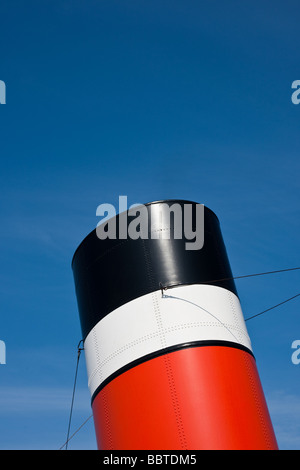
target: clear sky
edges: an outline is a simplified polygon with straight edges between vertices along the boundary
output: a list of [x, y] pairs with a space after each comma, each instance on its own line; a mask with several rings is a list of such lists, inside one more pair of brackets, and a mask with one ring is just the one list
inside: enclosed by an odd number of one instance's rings
[[[234, 276], [299, 266], [300, 106], [291, 103], [292, 81], [300, 79], [299, 58], [299, 1], [147, 0], [2, 0], [0, 7], [1, 24], [0, 35], [0, 79], [6, 83], [6, 105], [0, 105], [0, 189], [1, 193], [0, 338], [6, 343], [7, 363], [0, 366], [0, 449], [57, 449], [65, 442], [78, 345], [81, 334], [70, 261], [79, 243], [97, 225], [96, 207], [103, 203], [118, 204], [118, 195], [127, 195], [129, 204], [168, 198], [190, 199], [206, 205], [218, 215]], [[280, 448], [300, 449], [300, 365], [291, 363], [292, 341], [300, 339], [300, 300], [296, 299], [247, 323], [260, 375]], [[298, 293], [300, 271], [238, 280], [237, 285], [245, 317], [255, 314]], [[71, 434], [91, 413], [84, 357], [81, 357]], [[92, 449], [96, 447], [93, 422], [89, 421], [70, 442], [69, 449]]]

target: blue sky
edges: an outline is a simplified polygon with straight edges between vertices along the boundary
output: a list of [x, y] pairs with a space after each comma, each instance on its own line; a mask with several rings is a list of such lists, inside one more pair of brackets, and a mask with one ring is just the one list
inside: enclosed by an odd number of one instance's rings
[[[6, 105], [0, 105], [0, 187], [1, 192], [0, 339], [6, 342], [7, 363], [0, 366], [0, 449], [57, 449], [65, 442], [78, 345], [81, 335], [70, 261], [79, 243], [97, 224], [96, 207], [103, 203], [118, 204], [118, 195], [127, 195], [129, 204], [168, 198], [190, 199], [206, 205], [218, 214], [234, 276], [299, 266], [300, 107], [291, 102], [291, 83], [299, 78], [299, 3], [295, 1], [253, 1], [105, 0], [2, 0], [0, 40], [1, 54], [0, 77], [6, 84]], [[280, 448], [300, 449], [300, 403], [299, 380], [300, 367], [291, 363], [292, 342], [300, 338], [300, 303], [297, 299], [247, 323], [260, 375]], [[236, 281], [245, 318], [298, 293], [300, 271]], [[81, 357], [71, 433], [91, 414], [84, 359]], [[69, 444], [69, 449], [92, 449], [96, 447], [93, 422], [89, 421]]]

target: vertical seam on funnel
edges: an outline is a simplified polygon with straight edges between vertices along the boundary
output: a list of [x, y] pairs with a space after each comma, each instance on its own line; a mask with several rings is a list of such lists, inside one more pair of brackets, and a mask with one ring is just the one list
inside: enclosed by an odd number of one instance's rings
[[[175, 384], [172, 368], [169, 356], [165, 354], [164, 359], [165, 368], [172, 402], [173, 411], [174, 411], [178, 434], [182, 449], [187, 449], [187, 446], [183, 423]], [[158, 292], [153, 292], [151, 296], [152, 298], [154, 313], [158, 329], [160, 339], [162, 347], [166, 349], [166, 342], [158, 298], [157, 299]], [[151, 264], [147, 250], [146, 244], [143, 239], [144, 257], [145, 255], [147, 273], [148, 277], [151, 287], [155, 289], [154, 280], [153, 278]]]

